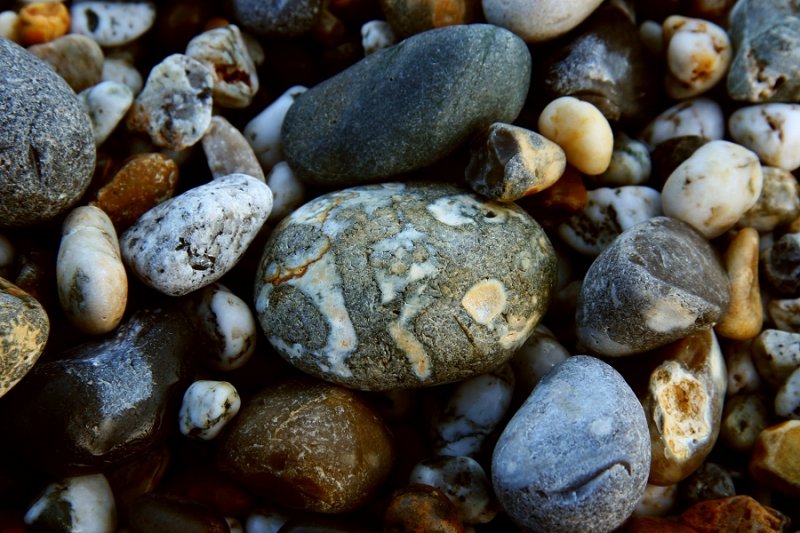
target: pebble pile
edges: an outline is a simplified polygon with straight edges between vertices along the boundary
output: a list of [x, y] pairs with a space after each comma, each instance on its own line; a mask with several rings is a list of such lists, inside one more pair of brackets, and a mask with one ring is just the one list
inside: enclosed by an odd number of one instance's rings
[[800, 6], [791, 0], [290, 0], [285, 2], [189, 0], [0, 0], [0, 417], [0, 531], [267, 533], [450, 532], [789, 533], [800, 528], [800, 131]]

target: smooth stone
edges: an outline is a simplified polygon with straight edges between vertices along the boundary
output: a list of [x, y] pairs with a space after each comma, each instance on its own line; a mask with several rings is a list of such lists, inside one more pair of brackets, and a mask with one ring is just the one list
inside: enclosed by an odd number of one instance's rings
[[749, 472], [754, 479], [766, 485], [770, 488], [793, 498], [800, 497], [800, 420], [789, 420], [765, 429], [760, 433], [752, 452], [749, 468]]
[[728, 95], [735, 100], [754, 102], [790, 102], [800, 100], [800, 32], [800, 7], [792, 0], [743, 0], [736, 3], [729, 16], [729, 33], [736, 53], [729, 70], [727, 80]]
[[800, 334], [773, 329], [764, 329], [755, 339], [752, 345], [752, 357], [759, 374], [764, 380], [775, 388], [779, 388], [800, 365]]
[[15, 42], [19, 42], [19, 14], [11, 9], [0, 12], [0, 37]]
[[221, 513], [195, 502], [162, 494], [151, 492], [140, 497], [133, 502], [128, 512], [128, 533], [181, 532], [204, 533], [230, 533], [230, 529], [224, 517]]
[[248, 122], [243, 131], [246, 138], [266, 173], [284, 158], [281, 137], [281, 130], [286, 114], [297, 98], [308, 89], [300, 84], [291, 87]]
[[19, 252], [17, 260], [18, 264], [17, 274], [13, 282], [18, 288], [27, 293], [43, 305], [57, 305], [57, 296], [53, 282], [56, 277], [55, 267], [56, 263], [56, 250], [30, 241], [25, 241]]
[[777, 329], [795, 333], [800, 333], [800, 297], [793, 299], [771, 299], [767, 305], [767, 312], [770, 319], [775, 325]]
[[784, 296], [800, 296], [800, 233], [786, 233], [765, 250], [762, 254], [761, 263], [762, 271], [769, 285]]
[[204, 153], [213, 178], [219, 178], [235, 173], [245, 174], [266, 182], [264, 172], [252, 148], [243, 134], [222, 116], [214, 115], [209, 127], [201, 141]]
[[597, 107], [592, 104], [570, 96], [564, 96], [551, 101], [542, 111], [538, 119], [538, 127], [541, 134], [560, 146], [564, 150], [567, 162], [581, 172], [590, 175], [601, 174], [607, 170], [613, 153], [613, 133], [609, 123]]
[[650, 462], [650, 447], [646, 419], [641, 404], [620, 374], [598, 359], [578, 355], [569, 358], [544, 377], [504, 430], [495, 448], [492, 461], [492, 479], [496, 494], [502, 506], [512, 519], [522, 527], [544, 532], [579, 531], [591, 532], [610, 531], [622, 524], [632, 512], [645, 490]]
[[652, 458], [650, 469], [649, 483], [659, 485], [670, 485], [680, 482], [694, 472], [704, 462], [716, 443], [720, 428], [727, 383], [727, 375], [725, 363], [720, 347], [712, 330], [705, 330], [686, 337], [659, 350], [657, 356], [664, 359], [650, 374], [647, 391], [642, 400], [650, 431]]
[[255, 306], [262, 328], [275, 349], [292, 365], [317, 377], [359, 389], [380, 390], [436, 385], [468, 378], [491, 370], [509, 359], [530, 335], [546, 309], [555, 280], [555, 255], [542, 227], [516, 205], [488, 202], [456, 186], [440, 183], [389, 183], [356, 187], [323, 195], [297, 209], [276, 227], [266, 245], [256, 278]]
[[400, 39], [429, 30], [446, 26], [470, 24], [483, 19], [480, 0], [427, 0], [423, 1], [407, 0], [380, 0], [380, 7], [395, 36]]
[[389, 474], [393, 459], [392, 438], [379, 417], [354, 392], [332, 384], [316, 381], [293, 381], [271, 386], [248, 400], [224, 437], [217, 456], [217, 466], [222, 472], [243, 484], [256, 494], [287, 508], [327, 513], [340, 513], [357, 509], [373, 496]]
[[142, 76], [130, 60], [122, 57], [112, 57], [106, 56], [103, 63], [101, 79], [104, 81], [112, 81], [126, 85], [135, 97], [142, 90], [144, 83]]
[[609, 187], [633, 185], [641, 185], [648, 181], [651, 173], [652, 166], [649, 148], [645, 143], [629, 137], [622, 132], [616, 132], [614, 136], [614, 146], [611, 161], [607, 170], [601, 174], [590, 178], [596, 185]]
[[10, 282], [0, 277], [0, 398], [12, 388], [33, 368], [44, 349], [50, 333], [50, 322], [47, 314], [42, 306], [34, 297]]
[[728, 120], [729, 131], [733, 140], [756, 153], [764, 164], [792, 171], [800, 168], [800, 105], [785, 103], [769, 103], [745, 107], [738, 109], [731, 114]]
[[657, 144], [653, 149], [651, 155], [652, 169], [650, 178], [648, 184], [652, 187], [661, 190], [665, 182], [674, 171], [700, 147], [709, 142], [709, 140], [696, 135], [673, 137]]
[[125, 122], [130, 130], [147, 133], [155, 145], [176, 151], [180, 151], [197, 143], [203, 136], [210, 125], [212, 114], [212, 96], [214, 84], [214, 74], [206, 65], [188, 56], [180, 54], [172, 54], [153, 67], [148, 76], [144, 88], [137, 96]]
[[598, 255], [605, 249], [622, 233], [637, 224], [661, 215], [661, 196], [658, 191], [649, 187], [632, 185], [613, 188], [602, 187], [587, 192], [587, 204], [582, 213], [574, 215], [558, 226], [558, 236], [572, 248], [585, 255], [594, 256]]
[[213, 94], [214, 105], [227, 108], [243, 108], [249, 106], [259, 87], [259, 82], [256, 67], [249, 53], [241, 32], [236, 25], [228, 25], [211, 29], [196, 36], [186, 46], [186, 55], [195, 59], [206, 65], [213, 74], [214, 83]]
[[723, 139], [725, 130], [725, 120], [720, 105], [714, 101], [704, 97], [698, 97], [678, 103], [664, 111], [654, 118], [642, 132], [641, 139], [653, 147], [669, 139], [687, 136], [697, 136], [710, 140], [718, 140]]
[[[135, 502], [140, 496], [154, 491], [161, 485], [170, 466], [174, 464], [169, 447], [166, 443], [159, 445], [149, 452], [104, 473], [114, 493], [118, 511], [121, 517], [125, 517]], [[123, 533], [124, 529], [117, 532]]]
[[397, 43], [397, 38], [391, 25], [386, 20], [372, 20], [363, 24], [360, 31], [362, 38], [361, 44], [364, 51], [364, 55], [367, 56], [382, 49], [387, 48]]
[[751, 497], [746, 495], [739, 495], [721, 499], [698, 502], [680, 515], [680, 522], [690, 527], [695, 531], [725, 532], [744, 531], [768, 531], [775, 532], [784, 531], [789, 522], [789, 518], [776, 510], [761, 504]]
[[730, 40], [724, 29], [710, 21], [678, 15], [672, 15], [663, 21], [662, 26], [666, 49], [666, 60], [668, 71], [665, 81], [667, 96], [676, 99], [683, 99], [697, 96], [711, 89], [726, 75], [733, 56], [733, 52]]
[[78, 95], [92, 123], [96, 146], [100, 145], [107, 139], [124, 117], [133, 103], [133, 94], [128, 86], [118, 82], [110, 81], [104, 81], [84, 90]]
[[724, 337], [739, 340], [751, 339], [761, 333], [763, 320], [763, 310], [761, 294], [759, 283], [759, 234], [754, 228], [743, 228], [738, 232], [725, 251], [723, 261], [730, 283], [730, 300], [728, 308], [715, 327], [717, 334]]
[[88, 36], [104, 47], [120, 46], [131, 42], [137, 39], [145, 33], [153, 26], [156, 16], [156, 5], [152, 2], [145, 2], [81, 1], [73, 4], [70, 9], [71, 22], [70, 29], [72, 33]]
[[711, 462], [706, 462], [680, 484], [680, 496], [684, 503], [692, 505], [701, 501], [717, 499], [730, 497], [736, 495], [736, 491], [733, 479], [731, 475], [726, 469], [719, 465]]
[[769, 232], [782, 225], [789, 224], [800, 216], [800, 185], [792, 173], [786, 170], [762, 165], [762, 172], [763, 182], [761, 194], [755, 204], [747, 211], [742, 216], [737, 223], [737, 227], [751, 227], [760, 232]]
[[578, 339], [587, 347], [606, 356], [619, 356], [639, 353], [662, 346], [714, 325], [727, 308], [729, 299], [729, 281], [713, 250], [705, 239], [685, 223], [666, 217], [657, 217], [634, 226], [620, 235], [592, 264], [586, 274], [578, 300], [576, 318]]
[[120, 244], [123, 260], [136, 276], [150, 287], [172, 296], [182, 296], [216, 281], [234, 267], [264, 224], [272, 207], [272, 193], [263, 182], [243, 174], [232, 174], [189, 190], [150, 209], [121, 235]]
[[101, 209], [91, 206], [82, 206], [73, 210], [64, 221], [56, 268], [58, 293], [61, 306], [70, 322], [81, 331], [91, 334], [103, 334], [114, 330], [121, 321], [127, 304], [128, 290], [127, 275], [122, 261], [116, 232], [110, 219]]
[[183, 316], [174, 310], [140, 310], [117, 328], [113, 336], [80, 345], [60, 354], [58, 359], [37, 365], [13, 392], [4, 415], [12, 430], [13, 442], [37, 469], [56, 475], [72, 475], [109, 469], [149, 452], [166, 438], [167, 427], [176, 419], [177, 403], [192, 370], [192, 354], [196, 352], [192, 330]]
[[538, 383], [552, 368], [571, 356], [570, 352], [561, 344], [550, 329], [540, 323], [525, 343], [514, 355], [510, 362], [514, 371], [515, 384], [514, 389], [514, 396], [523, 399], [527, 398]]
[[279, 533], [279, 531], [288, 520], [286, 513], [282, 512], [275, 507], [266, 505], [260, 505], [248, 515], [245, 524], [246, 533]]
[[[0, 38], [0, 71], [6, 73], [0, 85], [0, 153], [0, 220], [0, 227], [17, 227], [34, 225], [51, 219], [62, 213], [78, 201], [91, 181], [96, 157], [92, 126], [78, 99], [67, 83], [43, 62], [12, 42]], [[20, 123], [30, 126], [20, 128]]]
[[76, 93], [80, 92], [101, 82], [104, 56], [101, 48], [95, 41], [82, 35], [70, 34], [46, 43], [32, 46], [26, 50], [48, 63], [58, 75], [62, 77]]
[[459, 518], [458, 510], [448, 497], [440, 490], [432, 486], [424, 484], [412, 484], [398, 489], [393, 493], [384, 513], [383, 522], [383, 532], [388, 533], [405, 533], [411, 531], [427, 531], [441, 533], [464, 533], [464, 526]]
[[21, 45], [27, 46], [45, 43], [56, 39], [66, 34], [69, 29], [70, 17], [66, 6], [61, 2], [44, 2], [27, 0], [23, 2], [18, 14], [17, 36]]
[[669, 176], [662, 189], [662, 208], [665, 215], [687, 222], [708, 239], [716, 237], [733, 227], [738, 221], [756, 202], [761, 192], [763, 180], [760, 164], [756, 155], [742, 146], [725, 141], [711, 141], [698, 149]]
[[772, 415], [766, 396], [759, 393], [747, 393], [733, 396], [726, 401], [722, 419], [719, 438], [724, 445], [735, 451], [746, 454], [750, 454], [761, 432], [769, 426]]
[[268, 218], [268, 222], [278, 222], [295, 210], [307, 200], [306, 189], [305, 185], [296, 176], [289, 165], [284, 161], [280, 161], [273, 166], [265, 181], [273, 192], [273, 208]]
[[758, 391], [762, 385], [762, 380], [755, 366], [752, 355], [752, 341], [731, 342], [727, 342], [725, 352], [726, 364], [728, 371], [728, 383], [727, 394], [731, 396], [743, 393], [749, 393]]
[[413, 484], [424, 484], [438, 488], [451, 500], [458, 510], [460, 519], [466, 524], [483, 524], [491, 522], [497, 513], [494, 502], [494, 497], [491, 483], [480, 464], [470, 457], [440, 455], [425, 460], [419, 463], [413, 468], [409, 477], [409, 482]]
[[198, 380], [191, 384], [184, 394], [178, 417], [180, 431], [184, 436], [206, 440], [211, 440], [217, 437], [223, 429], [237, 414], [241, 405], [241, 400], [235, 387], [226, 381]]
[[117, 525], [117, 515], [114, 495], [106, 477], [100, 473], [90, 475], [67, 478], [48, 485], [41, 496], [29, 507], [25, 515], [25, 524], [33, 531], [51, 531], [109, 533], [115, 533]]
[[533, 0], [528, 2], [514, 1], [483, 0], [482, 4], [485, 17], [489, 23], [509, 29], [527, 42], [534, 43], [552, 39], [568, 32], [577, 26], [593, 13], [603, 0]]
[[794, 370], [776, 393], [774, 402], [775, 412], [779, 417], [790, 419], [800, 419], [800, 368]]
[[678, 497], [678, 485], [659, 486], [659, 485], [648, 484], [632, 515], [631, 520], [637, 517], [650, 517], [669, 515], [677, 505]]
[[309, 32], [319, 17], [324, 3], [320, 0], [293, 0], [286, 2], [281, 2], [257, 0], [233, 0], [231, 9], [234, 19], [243, 27], [257, 35], [271, 37], [298, 37]]
[[472, 143], [470, 160], [465, 171], [466, 180], [469, 186], [476, 192], [494, 200], [509, 202], [545, 189], [553, 184], [563, 175], [566, 165], [566, 158], [563, 150], [556, 144], [535, 132], [520, 127], [502, 123], [493, 123], [487, 131], [475, 137]]
[[375, 53], [300, 95], [286, 114], [281, 133], [285, 158], [301, 180], [315, 185], [344, 186], [380, 180], [427, 166], [450, 154], [477, 132], [495, 122], [513, 122], [521, 111], [528, 91], [531, 68], [530, 54], [524, 42], [507, 30], [484, 24], [440, 28], [415, 35], [392, 47]]
[[640, 40], [651, 56], [659, 57], [663, 56], [664, 50], [664, 35], [662, 25], [658, 22], [648, 19], [642, 21], [638, 28]]

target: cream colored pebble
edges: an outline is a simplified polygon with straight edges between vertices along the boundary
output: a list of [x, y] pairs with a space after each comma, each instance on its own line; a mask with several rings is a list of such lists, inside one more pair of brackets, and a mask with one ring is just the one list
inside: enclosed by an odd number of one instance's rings
[[744, 340], [752, 338], [759, 334], [762, 328], [763, 318], [763, 309], [759, 281], [758, 269], [759, 261], [759, 234], [754, 228], [743, 228], [738, 233], [726, 250], [724, 256], [724, 265], [731, 283], [730, 302], [726, 311], [717, 324], [715, 330], [720, 336], [740, 340]]
[[273, 192], [274, 197], [273, 204], [273, 208], [269, 216], [268, 221], [277, 222], [286, 216], [303, 203], [306, 199], [305, 186], [295, 175], [290, 166], [284, 161], [279, 161], [272, 169], [267, 178], [267, 184]]
[[718, 140], [723, 138], [725, 127], [725, 119], [720, 105], [711, 99], [700, 97], [681, 102], [664, 111], [649, 123], [642, 133], [641, 138], [652, 147], [672, 138], [693, 135], [700, 136], [710, 140]]
[[608, 121], [596, 106], [573, 97], [566, 96], [555, 99], [547, 105], [539, 116], [538, 125], [540, 133], [560, 146], [566, 154], [567, 162], [583, 173], [590, 175], [601, 174], [608, 169], [613, 152], [614, 142], [613, 133]]
[[185, 392], [179, 414], [179, 425], [181, 433], [189, 437], [211, 440], [219, 434], [227, 423], [235, 417], [241, 407], [241, 398], [233, 385], [225, 381], [199, 380], [191, 384]]
[[19, 15], [14, 11], [9, 10], [7, 11], [0, 12], [0, 37], [16, 42], [18, 41], [18, 33]]
[[732, 113], [728, 121], [730, 133], [734, 141], [754, 151], [766, 165], [778, 167], [786, 170], [793, 171], [800, 167], [800, 104], [780, 103], [768, 103], [741, 108]]
[[285, 116], [295, 99], [308, 89], [303, 86], [297, 85], [288, 89], [278, 98], [246, 124], [243, 131], [245, 137], [253, 149], [265, 173], [269, 172], [275, 164], [283, 159], [283, 153], [280, 133]]
[[383, 20], [371, 20], [362, 25], [361, 30], [362, 41], [361, 41], [365, 56], [373, 53], [381, 49], [386, 48], [396, 43], [397, 39], [389, 23]]
[[664, 20], [662, 27], [665, 41], [668, 72], [665, 85], [667, 94], [672, 98], [681, 99], [696, 96], [708, 90], [718, 83], [727, 72], [732, 59], [732, 49], [730, 40], [725, 30], [709, 21], [677, 15], [673, 15]]

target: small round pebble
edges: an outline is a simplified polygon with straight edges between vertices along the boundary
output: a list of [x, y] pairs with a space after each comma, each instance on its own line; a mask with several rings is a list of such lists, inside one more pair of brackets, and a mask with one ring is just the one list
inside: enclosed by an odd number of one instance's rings
[[755, 152], [765, 164], [791, 171], [800, 168], [800, 112], [800, 104], [778, 103], [770, 103], [741, 108], [733, 112], [728, 119], [729, 130], [733, 140]]
[[90, 37], [102, 46], [107, 47], [120, 46], [136, 40], [151, 28], [156, 19], [156, 5], [152, 2], [133, 1], [129, 2], [97, 1], [74, 2], [70, 9], [71, 19], [71, 32]]
[[611, 161], [607, 170], [599, 175], [590, 177], [591, 181], [599, 185], [611, 187], [615, 186], [638, 185], [645, 183], [651, 175], [651, 160], [649, 149], [645, 143], [629, 137], [621, 132], [616, 132], [614, 138], [614, 146]]
[[671, 138], [686, 136], [698, 136], [710, 140], [719, 140], [724, 137], [725, 127], [725, 120], [720, 105], [711, 99], [700, 97], [678, 103], [664, 111], [651, 121], [642, 133], [642, 139], [653, 147]]
[[752, 346], [752, 353], [753, 361], [761, 377], [775, 388], [780, 387], [794, 370], [800, 366], [800, 333], [789, 332], [773, 329], [764, 329], [754, 340]]
[[762, 255], [761, 262], [762, 271], [770, 285], [782, 295], [789, 296], [796, 296], [800, 294], [800, 233], [786, 233], [765, 250]]
[[302, 181], [297, 178], [289, 165], [284, 161], [280, 161], [273, 166], [265, 181], [273, 192], [273, 208], [268, 219], [269, 222], [276, 222], [281, 220], [296, 209], [306, 201], [306, 188]]
[[48, 485], [44, 492], [31, 506], [25, 514], [25, 524], [35, 531], [57, 531], [107, 533], [115, 533], [117, 524], [117, 515], [114, 495], [107, 479], [102, 473], [68, 478]]
[[0, 11], [0, 37], [1, 37], [14, 42], [19, 42], [19, 36], [18, 32], [19, 24], [19, 17], [18, 13], [12, 10]]
[[127, 85], [113, 81], [104, 81], [98, 84], [86, 89], [79, 94], [82, 103], [92, 122], [95, 140], [97, 147], [105, 141], [118, 125], [130, 108], [133, 102], [133, 93]]
[[540, 323], [525, 343], [514, 355], [510, 362], [514, 370], [515, 381], [514, 392], [516, 397], [526, 398], [541, 379], [553, 368], [571, 355], [569, 351], [561, 344], [552, 332], [545, 326]]
[[720, 434], [721, 441], [728, 447], [738, 452], [749, 454], [753, 448], [761, 432], [768, 427], [772, 414], [766, 395], [755, 393], [732, 396], [726, 402], [721, 423]]
[[384, 513], [383, 528], [384, 533], [406, 533], [412, 531], [420, 531], [442, 533], [464, 533], [464, 526], [459, 518], [457, 508], [441, 490], [426, 484], [412, 484], [397, 490], [393, 493]]
[[365, 23], [361, 26], [362, 46], [365, 56], [369, 55], [381, 49], [386, 48], [396, 43], [396, 37], [390, 24], [383, 20], [373, 20]]
[[733, 478], [727, 470], [718, 464], [710, 462], [706, 462], [690, 476], [681, 483], [680, 488], [682, 500], [687, 504], [691, 505], [701, 501], [730, 497], [736, 494]]
[[223, 177], [230, 174], [239, 173], [248, 175], [265, 182], [264, 172], [251, 147], [242, 133], [222, 116], [214, 115], [209, 127], [202, 139], [202, 146], [213, 178]]
[[29, 46], [49, 42], [66, 34], [70, 28], [70, 14], [63, 2], [33, 2], [22, 7], [19, 11], [16, 32], [20, 43], [24, 46]]
[[222, 430], [237, 414], [241, 405], [241, 401], [238, 393], [234, 386], [225, 381], [199, 380], [191, 384], [184, 394], [179, 413], [179, 425], [181, 433], [186, 436], [206, 440], [214, 439]]
[[120, 57], [110, 57], [106, 56], [103, 63], [102, 74], [101, 76], [103, 81], [112, 81], [126, 85], [131, 91], [134, 96], [138, 95], [144, 84], [141, 73], [135, 67], [130, 60]]
[[488, 22], [509, 29], [526, 41], [531, 43], [549, 40], [566, 33], [577, 26], [590, 15], [601, 4], [603, 0], [534, 0], [527, 2], [517, 1], [482, 0], [482, 4], [485, 16]]
[[730, 40], [724, 29], [710, 21], [678, 15], [673, 15], [664, 20], [662, 25], [664, 38], [666, 43], [666, 56], [669, 72], [666, 79], [666, 91], [671, 98], [680, 99], [693, 97], [709, 90], [721, 80], [727, 72], [733, 56]]

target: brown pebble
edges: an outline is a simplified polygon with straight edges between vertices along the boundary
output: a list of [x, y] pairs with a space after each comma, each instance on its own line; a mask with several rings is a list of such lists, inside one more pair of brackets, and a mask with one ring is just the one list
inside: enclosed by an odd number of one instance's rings
[[196, 502], [216, 510], [226, 516], [245, 516], [253, 508], [255, 501], [253, 496], [232, 480], [213, 470], [202, 467], [181, 472], [171, 478], [163, 487], [163, 491], [171, 495]]
[[481, 15], [481, 3], [476, 0], [381, 0], [380, 3], [387, 20], [398, 37], [403, 38], [432, 29], [451, 25], [475, 23]]
[[428, 485], [418, 484], [413, 484], [395, 491], [384, 514], [384, 533], [430, 532], [428, 533], [460, 533], [465, 530], [459, 518], [457, 509], [445, 494], [438, 489]]
[[252, 148], [242, 133], [222, 116], [213, 116], [209, 127], [201, 141], [212, 176], [217, 178], [236, 173], [242, 173], [256, 178], [262, 181], [266, 181], [263, 170]]
[[777, 510], [762, 505], [750, 496], [740, 495], [727, 498], [708, 500], [697, 503], [681, 514], [680, 519], [682, 523], [696, 530], [700, 533], [747, 533], [751, 532], [768, 533], [772, 532], [779, 533], [789, 522], [788, 518]]
[[219, 513], [196, 503], [167, 496], [160, 494], [150, 493], [137, 499], [131, 507], [128, 518], [128, 529], [130, 533], [178, 532], [207, 533], [229, 533], [230, 529], [224, 517]]
[[724, 265], [731, 285], [730, 302], [727, 310], [720, 320], [715, 329], [718, 334], [725, 337], [738, 340], [750, 339], [759, 334], [762, 328], [763, 318], [762, 300], [759, 285], [758, 267], [759, 263], [759, 234], [755, 229], [748, 227], [739, 231], [724, 253]]
[[536, 213], [536, 219], [541, 221], [543, 212], [549, 212], [559, 216], [571, 216], [582, 212], [586, 206], [588, 201], [587, 191], [581, 175], [574, 167], [567, 165], [563, 175], [554, 184], [540, 192], [520, 199], [519, 203], [523, 208], [532, 213]]
[[25, 6], [18, 12], [19, 18], [17, 30], [21, 45], [28, 46], [51, 41], [66, 34], [70, 26], [70, 18], [69, 11], [62, 2], [37, 2]]
[[760, 433], [753, 449], [749, 470], [753, 478], [775, 490], [794, 498], [800, 498], [800, 420], [790, 420], [767, 428]]
[[761, 431], [767, 427], [770, 414], [767, 397], [761, 394], [742, 394], [728, 398], [725, 405], [720, 433], [720, 438], [724, 444], [734, 450], [745, 453], [750, 453]]
[[80, 92], [99, 83], [102, 79], [102, 73], [104, 58], [103, 52], [99, 44], [87, 36], [76, 34], [70, 34], [47, 42], [29, 47], [28, 51], [45, 61], [55, 72], [63, 78], [76, 93]]
[[118, 512], [121, 517], [127, 516], [128, 510], [135, 501], [143, 495], [153, 491], [160, 485], [170, 463], [170, 452], [166, 445], [161, 445], [131, 462], [105, 473], [107, 479], [114, 494]]
[[667, 518], [655, 517], [632, 517], [627, 523], [624, 531], [627, 533], [697, 533], [695, 529]]

